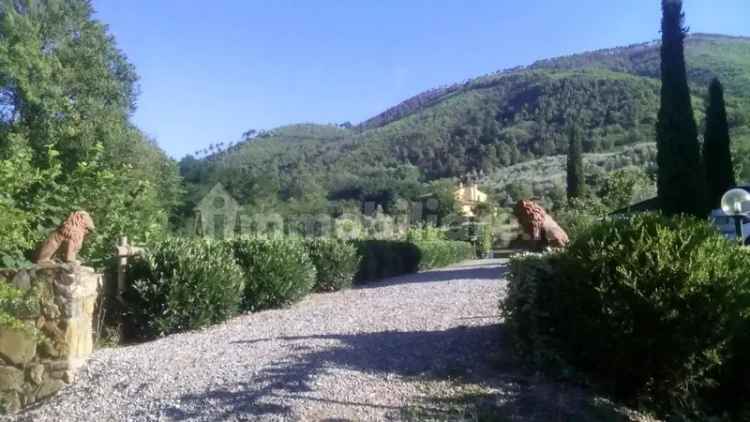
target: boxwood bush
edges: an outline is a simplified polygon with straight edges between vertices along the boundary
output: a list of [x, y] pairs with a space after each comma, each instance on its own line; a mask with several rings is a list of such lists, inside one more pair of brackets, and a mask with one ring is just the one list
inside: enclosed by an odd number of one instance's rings
[[356, 277], [357, 282], [374, 280], [450, 265], [474, 257], [474, 247], [470, 242], [440, 240], [418, 241], [364, 240], [356, 240], [354, 244], [361, 259], [359, 270]]
[[475, 248], [471, 243], [462, 241], [419, 241], [421, 242], [414, 242], [420, 253], [419, 269], [423, 270], [447, 266], [465, 260], [474, 258], [475, 254]]
[[124, 295], [127, 305], [125, 320], [128, 337], [140, 339], [194, 329], [221, 322], [235, 315], [238, 311], [243, 289], [243, 275], [230, 250], [222, 243], [203, 240], [180, 239], [174, 238], [150, 245], [144, 256], [130, 260], [127, 271], [131, 287]]
[[[554, 363], [558, 359], [584, 370], [616, 396], [648, 402], [667, 412], [701, 404], [717, 386], [728, 386], [726, 365], [739, 360], [748, 352], [733, 350], [732, 343], [743, 344], [742, 328], [750, 311], [750, 261], [747, 254], [726, 240], [708, 223], [683, 217], [667, 218], [652, 213], [625, 219], [608, 220], [593, 227], [573, 242], [567, 250], [558, 254], [521, 256], [512, 260], [507, 296], [501, 303], [501, 310], [518, 351], [536, 364]], [[725, 400], [727, 407], [742, 405]]]
[[419, 263], [421, 256], [418, 247], [413, 243], [401, 241], [383, 240], [355, 240], [353, 243], [361, 259], [359, 269], [355, 279], [359, 282], [369, 281], [394, 276], [416, 272], [419, 268]]
[[314, 289], [320, 292], [326, 292], [335, 291], [351, 287], [354, 278], [358, 270], [361, 259], [357, 253], [357, 249], [349, 242], [345, 240], [335, 239], [307, 239], [305, 243], [306, 250], [316, 270], [316, 281]]
[[312, 261], [308, 255], [303, 240], [296, 238], [248, 238], [235, 240], [229, 242], [236, 258], [245, 275], [245, 286], [242, 304], [243, 309], [253, 311], [288, 305], [301, 299], [313, 289], [316, 281], [316, 271]]

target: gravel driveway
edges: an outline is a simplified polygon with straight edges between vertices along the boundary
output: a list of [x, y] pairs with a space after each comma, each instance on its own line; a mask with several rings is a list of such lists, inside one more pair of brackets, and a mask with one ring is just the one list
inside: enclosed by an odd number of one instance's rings
[[140, 345], [96, 351], [76, 382], [51, 399], [9, 420], [23, 421], [302, 420], [374, 420], [475, 419], [489, 403], [492, 414], [504, 414], [511, 420], [540, 420], [569, 414], [584, 398], [576, 391], [532, 382], [517, 373], [503, 351], [497, 304], [503, 282], [504, 260], [473, 261], [441, 270], [402, 276], [350, 290], [328, 294], [314, 294], [290, 308], [245, 315], [206, 330], [174, 335]]

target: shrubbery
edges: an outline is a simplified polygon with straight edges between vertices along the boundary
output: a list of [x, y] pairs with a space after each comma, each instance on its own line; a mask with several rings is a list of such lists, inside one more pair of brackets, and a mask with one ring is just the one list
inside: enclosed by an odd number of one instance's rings
[[353, 279], [365, 281], [415, 272], [420, 269], [448, 265], [473, 256], [473, 246], [468, 242], [445, 241], [424, 241], [415, 243], [398, 241], [374, 240], [349, 241], [333, 239], [286, 238], [247, 238], [220, 242], [197, 239], [169, 239], [151, 244], [143, 257], [133, 259], [128, 268], [128, 277], [131, 287], [126, 293], [127, 308], [125, 318], [126, 336], [131, 339], [140, 339], [198, 328], [223, 321], [235, 315], [241, 310], [255, 311], [287, 305], [297, 301], [315, 289], [319, 291], [334, 291], [351, 286]]
[[[750, 308], [750, 256], [729, 243], [707, 223], [685, 218], [670, 219], [656, 215], [640, 215], [632, 218], [606, 221], [590, 229], [559, 254], [519, 256], [512, 260], [507, 296], [501, 304], [501, 310], [519, 353], [538, 365], [560, 364], [560, 360], [585, 370], [617, 396], [656, 402], [662, 410], [690, 407], [718, 385], [729, 385], [727, 364], [738, 361], [747, 352], [732, 350], [732, 344], [742, 344], [741, 327], [748, 327], [746, 319]], [[730, 391], [723, 397], [737, 397], [740, 391]]]
[[417, 248], [420, 256], [418, 268], [422, 270], [446, 266], [469, 259], [474, 258], [475, 250], [474, 246], [470, 243], [461, 241], [422, 241], [420, 242], [414, 242]]
[[128, 269], [128, 277], [132, 287], [126, 293], [126, 300], [129, 305], [126, 320], [129, 337], [142, 338], [168, 334], [202, 327], [221, 322], [233, 316], [238, 312], [244, 284], [242, 271], [235, 261], [231, 251], [224, 243], [202, 240], [170, 239], [151, 245], [143, 257], [131, 260]]
[[254, 311], [291, 304], [301, 299], [313, 289], [316, 281], [316, 271], [302, 240], [295, 238], [252, 238], [235, 240], [230, 242], [237, 260], [245, 275], [245, 286], [242, 304], [243, 309]]
[[357, 240], [352, 243], [357, 249], [357, 253], [361, 258], [361, 262], [356, 278], [357, 282], [362, 282], [377, 279], [415, 272], [419, 270], [419, 264], [421, 257], [419, 249], [414, 243], [401, 241], [379, 240]]
[[406, 233], [406, 239], [408, 242], [429, 241], [433, 241], [446, 240], [447, 234], [443, 229], [430, 225], [422, 225], [420, 226], [410, 227]]
[[438, 240], [406, 242], [400, 241], [368, 240], [360, 240], [354, 242], [359, 254], [362, 258], [359, 271], [356, 279], [360, 282], [411, 273], [418, 271], [449, 265], [474, 257], [474, 247], [470, 242]]
[[317, 277], [315, 287], [315, 291], [335, 291], [351, 287], [354, 278], [358, 270], [361, 259], [357, 254], [357, 249], [348, 241], [336, 239], [310, 239], [305, 241], [306, 250], [316, 270]]

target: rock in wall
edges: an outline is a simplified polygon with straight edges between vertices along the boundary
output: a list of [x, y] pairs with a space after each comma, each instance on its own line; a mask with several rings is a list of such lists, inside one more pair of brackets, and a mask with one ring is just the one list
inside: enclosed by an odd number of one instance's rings
[[73, 382], [76, 374], [93, 350], [93, 315], [102, 277], [91, 268], [70, 264], [37, 265], [27, 269], [0, 269], [0, 282], [10, 283], [30, 296], [30, 305], [14, 316], [26, 325], [24, 329], [0, 324], [0, 401], [7, 412], [12, 412], [52, 395], [68, 383]]

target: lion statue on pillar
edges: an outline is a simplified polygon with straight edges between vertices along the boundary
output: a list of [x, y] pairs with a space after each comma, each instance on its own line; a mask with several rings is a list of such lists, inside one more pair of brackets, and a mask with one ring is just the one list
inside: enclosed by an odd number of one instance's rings
[[35, 254], [34, 259], [34, 263], [39, 264], [47, 264], [52, 263], [52, 258], [58, 253], [63, 262], [79, 264], [76, 259], [77, 255], [81, 248], [86, 235], [95, 229], [94, 223], [90, 215], [85, 211], [75, 211], [54, 231], [48, 236], [47, 240], [40, 245]]
[[518, 220], [523, 230], [536, 244], [541, 249], [545, 247], [560, 248], [565, 247], [569, 242], [569, 238], [567, 234], [546, 212], [543, 208], [532, 201], [528, 200], [521, 200], [515, 205], [514, 214]]

